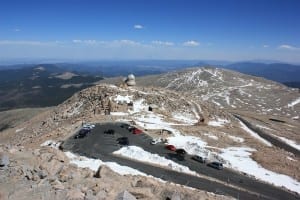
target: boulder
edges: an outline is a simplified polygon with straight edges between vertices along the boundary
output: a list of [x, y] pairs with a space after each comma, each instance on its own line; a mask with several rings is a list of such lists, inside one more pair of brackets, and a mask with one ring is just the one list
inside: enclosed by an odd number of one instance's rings
[[57, 160], [53, 159], [49, 162], [45, 161], [38, 167], [42, 170], [46, 170], [47, 172], [50, 176], [54, 176], [61, 172], [64, 166], [63, 163], [62, 163]]
[[9, 159], [8, 155], [1, 153], [0, 156], [0, 167], [4, 167], [8, 166], [10, 162]]

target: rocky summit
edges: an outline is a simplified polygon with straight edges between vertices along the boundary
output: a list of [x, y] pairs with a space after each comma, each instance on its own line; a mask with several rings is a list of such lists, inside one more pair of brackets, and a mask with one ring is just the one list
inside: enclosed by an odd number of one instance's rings
[[34, 115], [32, 118], [0, 132], [0, 199], [217, 199], [233, 199], [237, 198], [250, 199], [298, 199], [300, 191], [299, 144], [299, 91], [268, 80], [221, 69], [207, 68], [196, 68], [159, 75], [135, 78], [135, 84], [127, 84], [117, 83], [116, 79], [108, 79], [101, 83], [78, 92], [61, 104]]

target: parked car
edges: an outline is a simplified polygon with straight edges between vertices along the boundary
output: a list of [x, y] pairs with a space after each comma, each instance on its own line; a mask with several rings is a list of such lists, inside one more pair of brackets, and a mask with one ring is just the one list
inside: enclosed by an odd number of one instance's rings
[[87, 137], [86, 136], [87, 134], [91, 132], [91, 130], [89, 129], [81, 129], [77, 135], [76, 134], [74, 138], [76, 139], [81, 138]]
[[223, 164], [219, 162], [212, 162], [207, 165], [207, 166], [220, 170], [224, 169], [223, 168]]
[[187, 152], [183, 149], [176, 149], [176, 153], [183, 156], [186, 155]]
[[198, 162], [202, 163], [206, 163], [206, 158], [196, 155], [195, 155], [191, 157], [192, 159]]
[[171, 151], [176, 151], [176, 147], [173, 145], [166, 145], [166, 149], [170, 150]]
[[117, 140], [120, 145], [129, 145], [129, 141], [127, 137], [120, 137], [122, 138], [118, 138]]
[[134, 126], [130, 126], [130, 125], [127, 127], [128, 131], [132, 131], [136, 128]]
[[81, 127], [84, 129], [92, 129], [96, 126], [93, 124], [85, 124]]
[[112, 135], [116, 132], [112, 129], [107, 129], [109, 130], [105, 130], [104, 133], [104, 134], [108, 134]]
[[133, 134], [141, 134], [142, 132], [143, 131], [137, 128], [134, 128], [133, 130]]
[[120, 127], [123, 128], [127, 128], [131, 125], [127, 124], [123, 123], [125, 124], [121, 124]]
[[155, 138], [157, 139], [153, 139], [150, 143], [150, 144], [154, 145], [160, 142], [162, 140], [159, 138]]

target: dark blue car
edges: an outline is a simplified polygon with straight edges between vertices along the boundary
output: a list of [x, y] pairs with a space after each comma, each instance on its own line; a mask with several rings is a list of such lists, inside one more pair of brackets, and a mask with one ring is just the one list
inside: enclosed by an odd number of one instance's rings
[[212, 162], [208, 164], [207, 165], [207, 166], [220, 170], [224, 169], [223, 168], [223, 164], [219, 162]]

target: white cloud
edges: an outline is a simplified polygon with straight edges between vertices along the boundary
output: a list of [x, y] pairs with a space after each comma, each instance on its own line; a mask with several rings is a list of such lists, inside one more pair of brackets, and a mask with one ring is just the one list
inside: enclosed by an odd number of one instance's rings
[[55, 42], [49, 42], [35, 41], [19, 40], [0, 40], [0, 45], [32, 45], [36, 46], [49, 45], [53, 45], [57, 44], [56, 40]]
[[16, 28], [12, 31], [16, 32], [20, 32], [21, 30], [17, 28]]
[[184, 41], [183, 46], [194, 47], [198, 46], [201, 44], [199, 42], [192, 40], [190, 40], [185, 42]]
[[96, 44], [101, 42], [102, 41], [90, 40], [81, 40], [76, 39], [72, 40], [73, 43], [82, 44]]
[[263, 48], [268, 48], [270, 46], [266, 44], [265, 45], [264, 43]]
[[283, 44], [279, 46], [278, 49], [282, 49], [293, 50], [299, 50], [300, 48], [298, 48], [294, 46], [286, 44]]
[[132, 45], [137, 46], [135, 45], [140, 45], [141, 43], [131, 40], [124, 39], [122, 40], [114, 40], [114, 43], [118, 44], [127, 45]]
[[143, 29], [145, 27], [143, 25], [137, 24], [132, 27], [135, 29]]
[[82, 43], [82, 40], [78, 40], [76, 39], [71, 41], [74, 43]]
[[174, 46], [174, 43], [172, 42], [167, 41], [163, 41], [155, 40], [156, 41], [152, 41], [152, 44], [156, 45], [167, 46]]
[[131, 40], [124, 39], [120, 40], [107, 41], [91, 40], [86, 40], [75, 39], [71, 41], [73, 42], [72, 43], [76, 44], [93, 45], [98, 45], [115, 46], [125, 46], [123, 45], [134, 46], [141, 45], [141, 43]]

